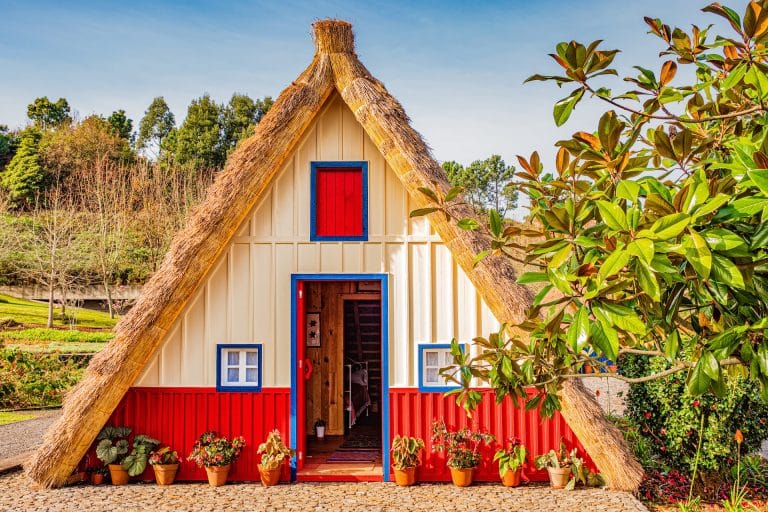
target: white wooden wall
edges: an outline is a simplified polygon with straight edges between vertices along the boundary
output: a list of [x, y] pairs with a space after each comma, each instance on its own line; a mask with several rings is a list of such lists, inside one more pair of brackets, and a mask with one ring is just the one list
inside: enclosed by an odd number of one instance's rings
[[[292, 273], [389, 273], [390, 387], [418, 385], [417, 343], [446, 342], [455, 337], [463, 341], [498, 330], [499, 324], [425, 219], [409, 219], [408, 214], [414, 207], [401, 183], [340, 97], [333, 96], [312, 126], [224, 255], [176, 324], [136, 386], [216, 386], [215, 348], [217, 343], [263, 343], [263, 387], [290, 387], [290, 279]], [[310, 161], [364, 160], [369, 162], [369, 236], [367, 242], [309, 242]]]

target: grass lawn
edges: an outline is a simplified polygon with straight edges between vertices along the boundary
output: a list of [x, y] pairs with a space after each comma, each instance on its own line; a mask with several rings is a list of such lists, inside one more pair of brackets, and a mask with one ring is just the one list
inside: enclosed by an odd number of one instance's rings
[[112, 332], [99, 331], [99, 332], [71, 330], [52, 329], [46, 328], [32, 328], [30, 329], [12, 330], [0, 332], [0, 340], [4, 340], [7, 342], [22, 342], [26, 344], [55, 342], [70, 343], [93, 343], [98, 342], [105, 343], [113, 339], [114, 335]]
[[[47, 321], [47, 304], [30, 301], [0, 294], [0, 322], [9, 318], [21, 324], [28, 324], [45, 325]], [[77, 308], [67, 308], [67, 317], [74, 317], [76, 327], [105, 328], [111, 328], [116, 324], [116, 319], [110, 319], [107, 313]], [[69, 319], [64, 320], [58, 307], [54, 309], [54, 325], [61, 326], [71, 326]]]
[[5, 348], [37, 353], [51, 352], [72, 353], [93, 353], [101, 351], [108, 344], [105, 342], [52, 342], [50, 343], [10, 343], [4, 344]]
[[12, 412], [0, 412], [0, 425], [3, 425], [21, 421], [34, 418], [34, 415], [22, 413]]

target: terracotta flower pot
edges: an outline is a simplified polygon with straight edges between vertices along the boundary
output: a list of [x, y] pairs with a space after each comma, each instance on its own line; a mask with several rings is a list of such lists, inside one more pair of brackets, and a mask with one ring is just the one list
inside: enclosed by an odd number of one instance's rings
[[471, 485], [473, 481], [474, 468], [458, 469], [460, 468], [450, 468], [452, 481], [455, 486], [462, 487], [466, 487]]
[[395, 481], [398, 486], [410, 486], [414, 484], [416, 480], [415, 467], [411, 467], [400, 470], [399, 468], [394, 470], [395, 477]]
[[547, 470], [549, 475], [550, 485], [554, 489], [563, 489], [567, 484], [570, 478], [571, 470], [570, 468], [556, 468], [548, 467]]
[[163, 486], [173, 484], [176, 474], [178, 470], [179, 464], [159, 464], [151, 465], [154, 471], [156, 483]]
[[273, 486], [278, 484], [280, 479], [281, 468], [271, 469], [266, 469], [259, 463], [258, 468], [261, 482], [263, 486]]
[[518, 469], [514, 471], [508, 470], [501, 479], [504, 486], [507, 487], [516, 487], [520, 485], [521, 478], [522, 468], [518, 468]]
[[230, 464], [223, 466], [205, 466], [206, 471], [209, 485], [216, 487], [225, 485], [228, 475], [230, 468]]
[[99, 485], [103, 484], [104, 480], [104, 474], [95, 472], [90, 474], [90, 480], [92, 484], [93, 485]]
[[129, 480], [129, 476], [127, 470], [123, 469], [122, 464], [109, 464], [108, 466], [112, 485], [123, 485], [127, 484]]

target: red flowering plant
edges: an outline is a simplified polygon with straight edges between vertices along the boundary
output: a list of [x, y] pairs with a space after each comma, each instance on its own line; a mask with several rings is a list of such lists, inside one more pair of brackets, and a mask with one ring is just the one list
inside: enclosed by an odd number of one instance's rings
[[152, 451], [148, 461], [150, 465], [167, 465], [178, 464], [179, 460], [177, 452], [173, 450], [172, 451], [170, 447], [166, 446], [158, 450]]
[[193, 461], [200, 467], [224, 466], [235, 462], [240, 455], [241, 451], [245, 446], [245, 439], [241, 436], [235, 437], [230, 441], [224, 436], [218, 437], [216, 431], [209, 431], [202, 434], [199, 439], [194, 445], [192, 451], [187, 458], [188, 461]]

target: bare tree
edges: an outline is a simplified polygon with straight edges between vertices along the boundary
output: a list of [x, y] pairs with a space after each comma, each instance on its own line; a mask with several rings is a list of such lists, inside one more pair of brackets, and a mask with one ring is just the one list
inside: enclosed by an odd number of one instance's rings
[[82, 227], [91, 243], [89, 253], [93, 260], [93, 267], [97, 274], [106, 297], [110, 318], [114, 318], [115, 312], [113, 297], [113, 287], [119, 284], [119, 273], [120, 263], [124, 258], [131, 220], [131, 180], [132, 168], [104, 157], [95, 160], [87, 167], [79, 170], [76, 174], [78, 206], [88, 219], [87, 225]]
[[46, 193], [38, 196], [29, 215], [15, 218], [10, 224], [5, 246], [16, 254], [12, 259], [14, 270], [20, 280], [37, 284], [45, 289], [48, 305], [47, 326], [52, 328], [54, 319], [54, 306], [57, 290], [68, 290], [83, 278], [76, 269], [82, 269], [83, 257], [79, 245], [81, 241], [78, 232], [81, 217], [77, 211], [72, 196], [57, 178]]

